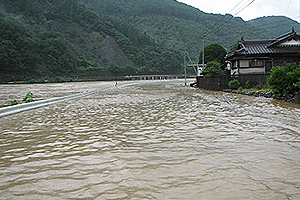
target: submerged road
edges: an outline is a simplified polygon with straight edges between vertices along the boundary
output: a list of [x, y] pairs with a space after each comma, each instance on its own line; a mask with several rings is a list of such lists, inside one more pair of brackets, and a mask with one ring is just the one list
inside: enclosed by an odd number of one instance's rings
[[[102, 89], [98, 92], [68, 101], [64, 101], [47, 106], [18, 113], [0, 118], [0, 199], [157, 199], [208, 199], [213, 200], [252, 199], [273, 200], [300, 199], [300, 106], [267, 98], [246, 96], [184, 87], [182, 82], [166, 82], [146, 84], [139, 82], [134, 87], [127, 85], [115, 87], [110, 83], [75, 83], [27, 86], [39, 97], [60, 97]], [[5, 94], [19, 93], [25, 86], [16, 86], [3, 89]], [[47, 91], [53, 93], [47, 96]]]
[[28, 103], [19, 104], [14, 106], [9, 106], [1, 108], [0, 109], [0, 118], [3, 117], [21, 112], [22, 112], [46, 106], [65, 101], [69, 101], [75, 99], [81, 98], [99, 92], [116, 87], [125, 86], [133, 86], [146, 85], [150, 85], [162, 83], [184, 83], [183, 80], [154, 80], [156, 81], [150, 80], [152, 81], [134, 81], [120, 82], [116, 85], [117, 84], [111, 84], [108, 86], [93, 90], [80, 93], [77, 93], [60, 97], [56, 97], [48, 99], [36, 101]]

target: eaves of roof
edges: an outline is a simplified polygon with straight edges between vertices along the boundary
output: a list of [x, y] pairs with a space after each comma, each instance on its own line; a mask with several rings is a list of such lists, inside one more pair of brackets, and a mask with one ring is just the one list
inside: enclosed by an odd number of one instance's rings
[[293, 38], [297, 38], [300, 39], [300, 36], [296, 34], [297, 33], [293, 31], [289, 33], [277, 38], [267, 46], [269, 47], [276, 46], [281, 43], [285, 41]]

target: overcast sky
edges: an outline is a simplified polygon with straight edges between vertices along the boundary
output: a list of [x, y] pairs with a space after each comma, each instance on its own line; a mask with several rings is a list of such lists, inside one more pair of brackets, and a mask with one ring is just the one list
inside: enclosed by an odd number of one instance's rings
[[[254, 0], [179, 0], [177, 1], [182, 2], [197, 8], [207, 13], [211, 13], [224, 14], [229, 13], [235, 16], [242, 17], [245, 21], [260, 17], [267, 16], [280, 16], [284, 15], [297, 21], [300, 22], [300, 0], [255, 0], [250, 6], [246, 7], [246, 6]], [[235, 14], [245, 7], [246, 8], [237, 15]], [[239, 5], [236, 7], [234, 6]]]

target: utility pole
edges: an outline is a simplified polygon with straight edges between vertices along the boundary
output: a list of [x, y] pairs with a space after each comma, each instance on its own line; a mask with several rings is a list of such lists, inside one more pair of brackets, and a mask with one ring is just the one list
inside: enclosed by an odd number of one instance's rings
[[[202, 70], [204, 68], [205, 64], [205, 37], [206, 35], [204, 30], [203, 33], [203, 47], [202, 62]], [[198, 76], [200, 76], [200, 71], [198, 68]]]
[[186, 52], [184, 52], [183, 56], [184, 54], [184, 73], [185, 75], [184, 74], [185, 78], [185, 85], [187, 85], [187, 69], [186, 56]]

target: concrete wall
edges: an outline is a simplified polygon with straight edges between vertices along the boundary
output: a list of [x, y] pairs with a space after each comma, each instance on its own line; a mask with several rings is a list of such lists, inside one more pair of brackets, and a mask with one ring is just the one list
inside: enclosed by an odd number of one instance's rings
[[294, 103], [300, 104], [300, 94], [297, 93], [295, 96], [294, 101]]
[[200, 88], [210, 90], [219, 90], [228, 89], [228, 82], [233, 79], [232, 78], [231, 76], [225, 75], [226, 76], [208, 77], [197, 77], [197, 86]]
[[251, 87], [254, 87], [258, 85], [266, 84], [268, 75], [262, 74], [252, 74], [254, 75], [249, 74], [247, 75], [232, 76], [228, 75], [212, 77], [197, 77], [197, 85], [199, 88], [211, 90], [219, 90], [228, 89], [228, 85], [229, 81], [236, 79], [238, 79], [241, 84], [241, 86], [245, 88], [247, 82], [249, 83]]

